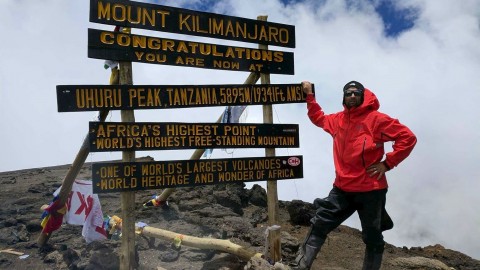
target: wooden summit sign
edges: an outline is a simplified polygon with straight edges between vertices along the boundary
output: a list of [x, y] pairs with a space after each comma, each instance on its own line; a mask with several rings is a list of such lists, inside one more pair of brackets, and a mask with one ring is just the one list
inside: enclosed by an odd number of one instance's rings
[[299, 147], [299, 128], [298, 124], [255, 124], [193, 123], [153, 123], [143, 122], [132, 123], [110, 122], [89, 122], [89, 144], [91, 152], [120, 151], [157, 150], [188, 149], [240, 148], [284, 148]]
[[217, 14], [151, 4], [121, 0], [90, 0], [90, 22], [166, 32], [207, 37], [278, 46], [293, 48], [295, 47], [295, 26], [282, 24]]
[[306, 96], [303, 92], [300, 84], [240, 85], [117, 85], [57, 85], [57, 100], [59, 112], [111, 110], [154, 109], [162, 109], [196, 107], [215, 106], [254, 105], [293, 103], [305, 102]]
[[281, 74], [294, 74], [294, 56], [292, 52], [275, 51], [204, 43], [138, 35], [119, 32], [115, 32], [93, 29], [88, 29], [88, 57], [99, 59], [169, 65], [213, 69]]
[[276, 157], [258, 157], [223, 159], [193, 160], [118, 163], [96, 163], [92, 165], [92, 171], [93, 193], [99, 193], [118, 192], [135, 190], [158, 189], [230, 183], [303, 178], [303, 163], [302, 156], [280, 156]]

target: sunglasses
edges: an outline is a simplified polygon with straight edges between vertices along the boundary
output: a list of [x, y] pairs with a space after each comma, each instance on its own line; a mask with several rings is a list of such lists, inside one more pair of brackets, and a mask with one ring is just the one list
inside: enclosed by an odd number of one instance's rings
[[351, 97], [353, 93], [353, 96], [358, 97], [362, 95], [363, 94], [359, 91], [347, 91], [345, 92], [344, 93], [344, 97]]

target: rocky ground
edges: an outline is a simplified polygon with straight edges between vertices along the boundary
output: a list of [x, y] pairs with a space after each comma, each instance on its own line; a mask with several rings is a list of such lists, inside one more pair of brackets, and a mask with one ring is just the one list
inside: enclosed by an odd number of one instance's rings
[[[41, 229], [40, 224], [41, 206], [50, 202], [54, 191], [58, 188], [69, 167], [69, 165], [0, 173], [0, 200], [2, 204], [0, 211], [0, 250], [10, 250], [23, 253], [29, 257], [4, 252], [0, 253], [0, 269], [119, 269], [119, 255], [120, 241], [111, 239], [100, 242], [94, 242], [87, 245], [81, 235], [81, 226], [64, 225], [51, 236], [46, 247], [39, 248], [36, 242]], [[242, 184], [224, 185], [177, 189], [170, 198], [168, 207], [143, 208], [142, 204], [150, 198], [155, 191], [142, 191], [136, 193], [137, 220], [144, 222], [153, 227], [164, 229], [191, 236], [225, 239], [260, 253], [264, 253], [265, 231], [267, 227], [266, 192], [258, 185], [249, 190]], [[202, 250], [182, 245], [179, 249], [174, 247], [171, 242], [137, 235], [136, 244], [138, 259], [138, 269], [158, 269], [177, 270], [184, 269], [207, 270], [274, 269], [270, 264], [260, 260], [245, 261], [234, 255], [213, 250]], [[480, 269], [480, 262], [460, 253], [432, 243], [431, 246], [410, 248], [387, 245], [382, 269], [466, 269], [471, 270]], [[312, 269], [361, 269], [363, 257], [363, 245], [360, 231], [341, 225], [337, 230], [331, 233]], [[279, 202], [283, 263], [293, 259], [308, 228], [307, 223], [308, 217], [313, 211], [311, 204], [300, 201], [284, 202]], [[104, 214], [121, 216], [119, 193], [99, 194]], [[77, 179], [91, 179], [90, 164], [86, 164]]]

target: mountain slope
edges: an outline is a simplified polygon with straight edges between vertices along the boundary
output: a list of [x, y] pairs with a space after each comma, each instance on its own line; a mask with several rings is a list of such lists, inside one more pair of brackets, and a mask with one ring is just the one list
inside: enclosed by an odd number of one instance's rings
[[[119, 264], [118, 253], [120, 241], [111, 239], [87, 245], [81, 236], [81, 226], [64, 225], [52, 235], [46, 247], [38, 248], [36, 241], [41, 229], [40, 225], [41, 205], [51, 202], [52, 194], [59, 186], [70, 165], [57, 166], [0, 173], [0, 200], [2, 204], [0, 211], [0, 250], [10, 249], [30, 255], [24, 259], [9, 253], [0, 252], [0, 269], [118, 269]], [[258, 185], [249, 190], [241, 184], [235, 184], [176, 189], [169, 200], [168, 207], [143, 208], [142, 204], [150, 198], [157, 190], [136, 192], [137, 221], [145, 222], [150, 226], [198, 237], [209, 237], [225, 239], [264, 254], [265, 232], [267, 225], [266, 192]], [[201, 250], [184, 246], [179, 249], [173, 247], [171, 243], [161, 240], [137, 236], [138, 269], [197, 269], [207, 270], [268, 269], [273, 267], [262, 268], [241, 260], [233, 255], [212, 250]], [[382, 269], [471, 269], [480, 269], [480, 262], [461, 253], [433, 244], [427, 247], [404, 248], [387, 245]], [[364, 245], [359, 231], [345, 226], [341, 226], [330, 234], [312, 269], [361, 269]], [[283, 261], [287, 262], [293, 259], [308, 229], [308, 218], [313, 212], [312, 205], [301, 201], [284, 202], [279, 201], [279, 221], [282, 233], [282, 251]], [[119, 193], [99, 194], [104, 214], [121, 216]], [[90, 164], [85, 164], [77, 179], [91, 179]]]

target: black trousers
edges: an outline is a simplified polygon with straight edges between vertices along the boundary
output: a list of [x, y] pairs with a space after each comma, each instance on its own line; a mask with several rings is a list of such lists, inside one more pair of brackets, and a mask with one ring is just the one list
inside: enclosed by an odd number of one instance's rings
[[384, 243], [382, 231], [393, 228], [393, 223], [385, 210], [385, 206], [387, 189], [364, 192], [346, 192], [334, 187], [330, 192], [327, 198], [323, 199], [315, 199], [314, 204], [317, 209], [315, 215], [311, 220], [313, 227], [311, 232], [326, 239], [327, 234], [336, 228], [348, 218], [357, 210], [361, 222], [362, 230], [362, 238], [367, 247], [378, 251], [383, 252]]

